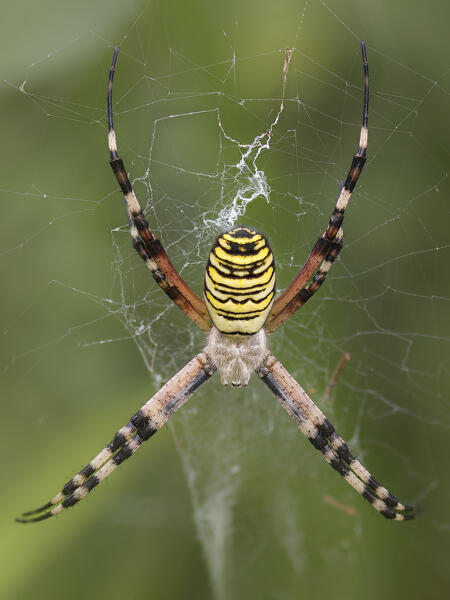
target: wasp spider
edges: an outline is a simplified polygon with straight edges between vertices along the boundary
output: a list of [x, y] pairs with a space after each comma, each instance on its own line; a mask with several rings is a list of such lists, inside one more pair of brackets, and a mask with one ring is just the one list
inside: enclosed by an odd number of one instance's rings
[[123, 462], [135, 453], [144, 441], [153, 436], [199, 387], [218, 370], [223, 385], [245, 386], [254, 371], [275, 395], [301, 431], [331, 466], [384, 517], [400, 521], [413, 519], [414, 507], [400, 503], [394, 495], [379, 483], [351, 453], [347, 445], [321, 411], [267, 347], [267, 334], [271, 333], [308, 300], [319, 289], [342, 246], [344, 212], [365, 163], [368, 138], [369, 76], [365, 44], [361, 43], [364, 74], [364, 98], [362, 124], [358, 148], [326, 229], [318, 239], [302, 268], [290, 286], [276, 300], [274, 258], [267, 239], [263, 234], [248, 226], [236, 226], [218, 236], [209, 254], [204, 278], [204, 300], [197, 296], [184, 282], [171, 263], [161, 243], [152, 232], [135, 195], [123, 163], [117, 152], [116, 136], [113, 125], [112, 91], [118, 48], [114, 50], [108, 81], [107, 102], [110, 164], [123, 193], [133, 245], [144, 261], [157, 283], [175, 304], [209, 336], [207, 346], [161, 388], [115, 435], [112, 440], [91, 462], [72, 478], [52, 500], [38, 509], [25, 513], [18, 521], [26, 523], [44, 520], [76, 504]]

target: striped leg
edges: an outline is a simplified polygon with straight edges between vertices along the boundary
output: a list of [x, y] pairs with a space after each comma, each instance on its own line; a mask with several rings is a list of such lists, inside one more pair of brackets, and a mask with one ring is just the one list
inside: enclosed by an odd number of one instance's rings
[[369, 95], [369, 74], [365, 43], [361, 42], [364, 73], [364, 100], [362, 122], [358, 151], [354, 156], [345, 181], [342, 187], [335, 207], [326, 230], [317, 241], [305, 263], [297, 276], [291, 284], [275, 301], [265, 327], [270, 333], [285, 321], [301, 306], [305, 303], [310, 296], [302, 295], [303, 287], [326, 257], [329, 252], [333, 250], [333, 246], [337, 241], [338, 232], [342, 230], [344, 213], [362, 170], [366, 161], [366, 151], [368, 143], [368, 117]]
[[119, 430], [111, 441], [95, 458], [66, 484], [61, 491], [48, 503], [35, 510], [24, 513], [17, 521], [22, 523], [37, 522], [51, 517], [76, 504], [103, 480], [107, 477], [125, 460], [134, 454], [143, 442], [147, 440], [158, 431], [179, 408], [183, 405], [202, 383], [206, 381], [216, 370], [206, 354], [202, 353], [195, 357], [173, 377], [131, 418], [130, 422]]
[[130, 182], [122, 160], [118, 155], [116, 137], [113, 124], [112, 97], [113, 82], [117, 57], [119, 49], [117, 46], [114, 50], [108, 81], [107, 99], [108, 119], [108, 143], [110, 158], [110, 164], [123, 193], [130, 227], [130, 233], [134, 247], [146, 264], [158, 284], [175, 304], [180, 308], [204, 331], [210, 331], [210, 322], [204, 301], [193, 293], [174, 268], [161, 243], [151, 231]]
[[267, 333], [271, 333], [299, 308], [304, 305], [323, 284], [328, 273], [343, 246], [342, 242], [343, 236], [343, 227], [338, 230], [333, 242], [328, 245], [328, 250], [318, 270], [308, 285], [300, 290], [278, 315], [269, 319], [265, 327]]
[[274, 356], [269, 354], [265, 360], [263, 366], [258, 369], [258, 374], [279, 400], [282, 405], [314, 447], [322, 453], [329, 464], [333, 468], [378, 511], [386, 518], [397, 520], [409, 520], [414, 518], [414, 508], [399, 502], [385, 487], [381, 486], [359, 461], [352, 456], [348, 446], [337, 434], [329, 421], [301, 387]]

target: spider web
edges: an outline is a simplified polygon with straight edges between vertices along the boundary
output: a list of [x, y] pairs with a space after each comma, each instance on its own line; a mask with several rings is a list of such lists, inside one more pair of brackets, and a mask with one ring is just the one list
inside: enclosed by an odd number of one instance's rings
[[[316, 1], [288, 7], [275, 17], [266, 5], [255, 32], [255, 15], [236, 4], [211, 15], [200, 2], [175, 19], [179, 9], [157, 6], [135, 13], [115, 36], [97, 28], [40, 56], [36, 50], [23, 78], [5, 78], [4, 87], [26, 116], [24, 128], [40, 139], [40, 157], [33, 146], [17, 172], [12, 164], [1, 186], [6, 215], [3, 239], [4, 280], [11, 281], [11, 300], [4, 300], [5, 388], [24, 400], [22, 421], [32, 415], [36, 420], [25, 426], [31, 437], [42, 429], [42, 453], [50, 466], [57, 451], [63, 476], [70, 461], [60, 448], [63, 432], [50, 443], [45, 428], [59, 431], [60, 389], [75, 441], [84, 427], [88, 441], [71, 447], [72, 464], [89, 459], [112, 430], [109, 423], [99, 438], [96, 424], [106, 413], [116, 427], [205, 345], [204, 335], [157, 289], [132, 248], [113, 177], [106, 172], [104, 84], [112, 43], [121, 42], [115, 85], [114, 113], [120, 151], [148, 220], [184, 279], [200, 294], [205, 257], [216, 235], [234, 223], [250, 224], [265, 232], [276, 255], [279, 291], [289, 284], [327, 223], [358, 141], [362, 103], [362, 70], [358, 40], [366, 36], [371, 74], [368, 161], [348, 208], [344, 225], [344, 250], [319, 293], [269, 339], [272, 350], [320, 406], [372, 473], [403, 499], [425, 505], [416, 530], [423, 548], [432, 542], [435, 551], [425, 559], [437, 587], [445, 578], [445, 564], [438, 550], [448, 544], [449, 519], [440, 499], [449, 491], [442, 454], [450, 423], [448, 396], [448, 254], [448, 154], [445, 115], [449, 75], [434, 43], [419, 64], [407, 57], [414, 47], [366, 26], [368, 15], [352, 15], [337, 3]], [[259, 380], [244, 390], [225, 390], [216, 379], [205, 385], [169, 425], [190, 494], [192, 517], [216, 598], [264, 597], [291, 598], [300, 578], [309, 591], [324, 565], [330, 575], [353, 569], [362, 573], [359, 585], [365, 590], [364, 567], [359, 556], [380, 518], [335, 475], [298, 432]], [[76, 63], [74, 53], [81, 48], [97, 57], [90, 73], [92, 100], [75, 87], [87, 67]], [[352, 355], [330, 399], [322, 397], [339, 359], [346, 351]], [[142, 526], [142, 506], [133, 521], [123, 493], [123, 506], [109, 517], [130, 527]], [[406, 533], [382, 522], [383, 539], [410, 551]], [[36, 494], [59, 483], [51, 468], [45, 485], [35, 480]], [[399, 559], [377, 557], [379, 568], [401, 569]], [[286, 44], [293, 49], [287, 80], [282, 75]], [[58, 85], [55, 73], [66, 68], [71, 60], [71, 76]], [[55, 399], [43, 406], [44, 390], [56, 386]], [[407, 560], [419, 563], [424, 558], [418, 549]], [[162, 33], [155, 27], [155, 12], [165, 26]], [[39, 402], [26, 395], [37, 386]], [[35, 251], [44, 265], [33, 263]], [[411, 29], [421, 21], [411, 16]], [[262, 565], [274, 565], [262, 575]], [[40, 331], [32, 324], [43, 319]]]

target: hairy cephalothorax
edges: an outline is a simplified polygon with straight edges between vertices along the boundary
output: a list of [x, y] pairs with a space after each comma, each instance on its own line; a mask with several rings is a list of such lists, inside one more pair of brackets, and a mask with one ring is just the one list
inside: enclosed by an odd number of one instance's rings
[[251, 374], [255, 372], [262, 364], [268, 352], [266, 341], [267, 337], [263, 329], [255, 334], [248, 336], [237, 335], [231, 336], [220, 332], [213, 326], [210, 331], [209, 338], [205, 351], [211, 358], [218, 371], [222, 384], [235, 387], [244, 386], [248, 384]]
[[[76, 504], [160, 429], [203, 383], [218, 371], [223, 385], [246, 386], [252, 373], [256, 373], [274, 394], [305, 436], [335, 470], [378, 511], [388, 519], [409, 520], [415, 516], [413, 507], [403, 504], [375, 479], [351, 453], [348, 446], [308, 395], [267, 348], [266, 337], [310, 299], [323, 283], [342, 246], [344, 212], [365, 163], [368, 137], [369, 76], [365, 44], [361, 42], [364, 76], [364, 99], [362, 124], [358, 149], [353, 159], [327, 227], [317, 241], [302, 268], [289, 287], [275, 300], [275, 269], [273, 255], [266, 237], [251, 227], [236, 226], [218, 236], [209, 254], [205, 273], [204, 300], [197, 296], [186, 284], [172, 265], [161, 243], [151, 231], [133, 190], [123, 163], [118, 154], [112, 111], [112, 91], [118, 48], [114, 52], [108, 80], [107, 104], [108, 110], [108, 141], [111, 167], [123, 192], [133, 245], [142, 258], [158, 284], [175, 304], [209, 336], [207, 347], [170, 379], [115, 435], [109, 444], [85, 467], [71, 479], [51, 501], [37, 509], [24, 514], [18, 521], [27, 523], [44, 520]], [[292, 52], [287, 48], [283, 71], [285, 78]]]

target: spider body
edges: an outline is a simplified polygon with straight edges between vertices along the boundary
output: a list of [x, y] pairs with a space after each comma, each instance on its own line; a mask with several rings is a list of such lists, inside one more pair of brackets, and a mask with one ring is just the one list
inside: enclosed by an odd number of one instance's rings
[[263, 328], [273, 304], [275, 289], [275, 273], [274, 258], [267, 239], [263, 234], [252, 228], [238, 225], [219, 235], [210, 251], [205, 271], [204, 288], [204, 298], [213, 325], [210, 332], [206, 350], [216, 367], [222, 383], [236, 387], [247, 385], [251, 375], [261, 364], [267, 351], [266, 335]]
[[[118, 152], [113, 124], [112, 91], [118, 48], [115, 48], [109, 74], [107, 98], [110, 164], [123, 193], [133, 246], [144, 261], [157, 283], [167, 295], [196, 325], [209, 334], [207, 346], [177, 373], [133, 415], [128, 423], [116, 432], [110, 443], [64, 486], [54, 498], [38, 509], [24, 513], [18, 521], [26, 523], [44, 520], [76, 504], [127, 459], [131, 457], [145, 441], [151, 438], [200, 386], [218, 371], [224, 385], [239, 386], [246, 385], [253, 371], [268, 386], [300, 430], [331, 466], [365, 499], [386, 518], [401, 521], [414, 518], [414, 508], [402, 503], [373, 477], [365, 467], [352, 455], [349, 448], [322, 412], [267, 347], [267, 334], [271, 333], [314, 295], [322, 285], [342, 246], [344, 213], [365, 163], [368, 138], [369, 77], [365, 43], [361, 42], [364, 73], [364, 94], [363, 115], [358, 149], [353, 158], [347, 177], [341, 185], [339, 195], [327, 227], [313, 247], [302, 268], [289, 287], [275, 299], [275, 269], [273, 255], [266, 237], [251, 227], [236, 226], [218, 236], [209, 254], [205, 273], [204, 301], [194, 293], [175, 270], [161, 243], [152, 232], [141, 208]], [[285, 77], [292, 51], [288, 49], [283, 72]]]

